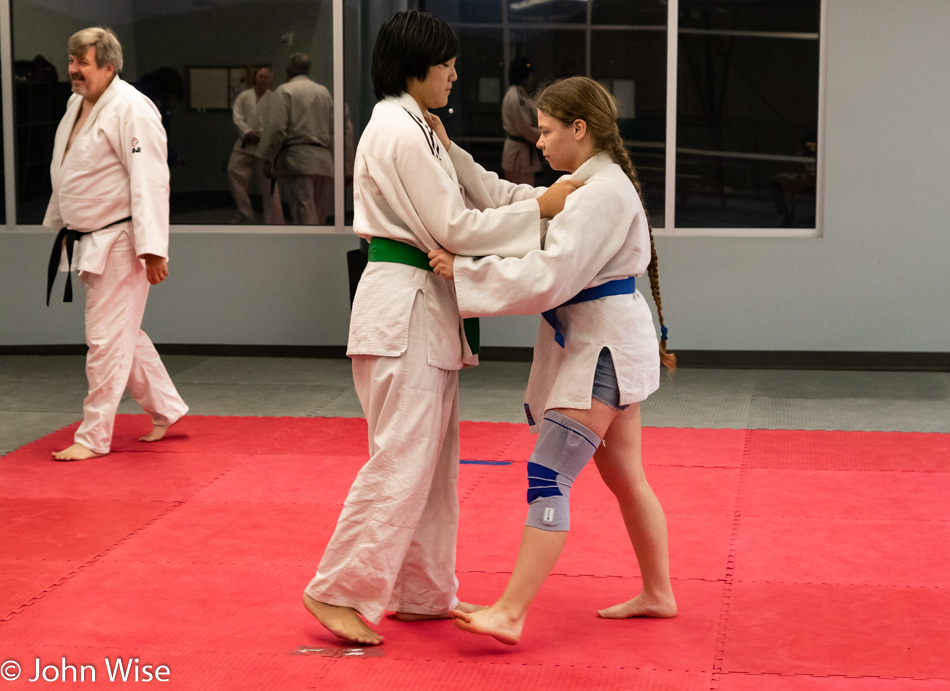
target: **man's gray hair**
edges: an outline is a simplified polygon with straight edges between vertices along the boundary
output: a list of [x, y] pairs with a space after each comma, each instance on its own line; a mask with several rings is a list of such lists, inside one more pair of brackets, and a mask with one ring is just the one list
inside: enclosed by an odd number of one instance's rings
[[116, 74], [121, 73], [123, 64], [122, 48], [115, 33], [111, 30], [101, 27], [90, 27], [77, 32], [69, 38], [67, 45], [69, 55], [77, 57], [83, 57], [91, 46], [96, 49], [96, 65], [100, 68], [113, 63]]
[[311, 65], [309, 56], [306, 53], [298, 52], [293, 54], [288, 58], [287, 73], [290, 77], [309, 74]]

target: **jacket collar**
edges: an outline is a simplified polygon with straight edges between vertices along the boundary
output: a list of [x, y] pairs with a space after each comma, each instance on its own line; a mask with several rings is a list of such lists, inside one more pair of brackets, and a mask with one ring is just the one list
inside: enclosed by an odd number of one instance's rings
[[591, 178], [595, 173], [614, 162], [608, 153], [602, 151], [596, 154], [583, 163], [570, 177], [573, 179], [585, 182]]

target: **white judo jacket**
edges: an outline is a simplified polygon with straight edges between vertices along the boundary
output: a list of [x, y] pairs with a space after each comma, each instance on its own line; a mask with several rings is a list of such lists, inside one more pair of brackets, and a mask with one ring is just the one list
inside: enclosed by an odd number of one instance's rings
[[[92, 231], [77, 243], [72, 268], [101, 275], [110, 249], [120, 233], [129, 233], [136, 255], [153, 254], [167, 259], [169, 234], [169, 172], [167, 162], [167, 141], [159, 112], [153, 103], [133, 86], [116, 76], [97, 101], [68, 153], [64, 154], [72, 128], [81, 110], [82, 97], [75, 93], [69, 99], [66, 112], [56, 131], [51, 169], [52, 193], [43, 223], [46, 227], [57, 229], [64, 227], [80, 231]], [[106, 228], [110, 224], [130, 216], [133, 221]], [[66, 257], [64, 252], [61, 269], [65, 268]]]
[[[535, 198], [545, 190], [528, 186], [491, 187], [482, 182], [481, 176], [498, 177], [481, 169], [468, 153], [453, 144], [447, 153], [424, 121], [419, 105], [405, 92], [400, 97], [387, 97], [378, 103], [357, 147], [354, 174], [354, 232], [364, 238], [383, 237], [406, 243], [426, 252], [441, 246], [455, 253], [520, 257], [540, 247], [540, 211]], [[387, 262], [370, 262], [363, 274], [353, 303], [347, 355], [400, 356], [407, 348], [410, 317], [416, 294], [423, 292], [427, 323], [428, 364], [450, 371], [478, 363], [464, 338], [453, 284], [429, 272], [410, 266]], [[469, 180], [473, 185], [460, 186], [460, 179]]]
[[333, 103], [331, 94], [326, 87], [313, 81], [305, 75], [297, 75], [276, 89], [264, 115], [262, 135], [256, 154], [260, 158], [274, 162], [276, 175], [315, 175], [333, 177]]
[[243, 91], [236, 97], [232, 109], [232, 117], [234, 125], [238, 132], [238, 137], [233, 147], [234, 151], [253, 155], [257, 150], [258, 142], [245, 142], [245, 137], [252, 132], [262, 133], [269, 106], [273, 104], [274, 92], [268, 89], [258, 100], [255, 89], [251, 88]]
[[[536, 144], [540, 136], [540, 131], [536, 125], [535, 106], [523, 89], [516, 85], [511, 85], [505, 95], [502, 104], [502, 123], [506, 136], [503, 148], [502, 165], [503, 170], [514, 172], [535, 172], [541, 169], [541, 153], [537, 149]], [[506, 135], [512, 135], [526, 140], [526, 142], [519, 142], [511, 139]]]
[[[643, 275], [651, 259], [648, 219], [635, 188], [620, 166], [604, 152], [589, 159], [569, 177], [586, 183], [567, 198], [563, 211], [548, 223], [543, 247], [520, 258], [484, 257], [456, 257], [454, 269], [458, 303], [462, 317], [517, 314], [537, 314], [560, 305], [584, 290], [614, 280]], [[602, 347], [611, 351], [620, 389], [620, 403], [624, 405], [643, 400], [659, 386], [658, 340], [649, 307], [639, 291], [631, 295], [617, 295], [558, 308], [557, 317], [566, 343], [563, 349], [555, 342], [551, 325], [541, 319], [526, 398], [531, 426], [550, 408], [589, 409], [595, 368]], [[502, 180], [492, 184], [511, 189], [511, 183]]]

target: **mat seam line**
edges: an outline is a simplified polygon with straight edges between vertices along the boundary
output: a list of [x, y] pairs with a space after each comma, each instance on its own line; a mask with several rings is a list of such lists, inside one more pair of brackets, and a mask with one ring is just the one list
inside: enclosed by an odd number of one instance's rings
[[752, 434], [752, 429], [746, 429], [739, 475], [737, 484], [735, 506], [733, 516], [733, 524], [730, 538], [718, 628], [716, 636], [716, 644], [710, 680], [710, 691], [716, 691], [722, 678], [727, 624], [731, 605], [732, 594], [735, 577], [736, 553], [739, 527], [741, 519], [743, 490], [748, 468], [748, 463]]
[[51, 585], [16, 608], [0, 620], [0, 626], [12, 620], [15, 616], [59, 587], [78, 573], [101, 559], [116, 548], [173, 511], [181, 507], [185, 502], [179, 501], [174, 503], [170, 507], [99, 553]]
[[173, 511], [180, 508], [193, 498], [213, 484], [222, 477], [233, 470], [237, 466], [233, 466], [220, 473], [210, 480], [187, 499], [173, 502], [170, 507], [113, 544], [55, 582], [0, 619], [0, 626], [10, 621], [22, 611], [47, 595], [86, 568], [100, 560], [119, 546], [164, 517]]

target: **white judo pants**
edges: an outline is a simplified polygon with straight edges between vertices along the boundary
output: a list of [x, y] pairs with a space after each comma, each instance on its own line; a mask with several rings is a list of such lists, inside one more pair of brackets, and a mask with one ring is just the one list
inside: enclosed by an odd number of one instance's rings
[[333, 204], [333, 177], [317, 175], [287, 175], [285, 180], [292, 197], [290, 203], [291, 216], [293, 224], [308, 225], [325, 225], [327, 216], [331, 212]]
[[243, 221], [250, 221], [254, 219], [254, 214], [248, 192], [249, 181], [253, 175], [262, 198], [265, 224], [283, 225], [284, 221], [280, 198], [279, 189], [276, 185], [271, 195], [271, 180], [263, 174], [263, 162], [252, 154], [244, 152], [233, 151], [229, 160], [227, 169], [229, 184], [237, 208], [237, 212]]
[[458, 513], [457, 485], [459, 465], [458, 428], [458, 372], [434, 368], [427, 363], [424, 297], [418, 294], [412, 311], [408, 349], [399, 357], [353, 356], [354, 383], [368, 424], [370, 458], [360, 471], [349, 492], [335, 530], [306, 593], [316, 601], [353, 608], [372, 623], [378, 623], [386, 610], [423, 614], [443, 614], [458, 604], [455, 566]]
[[140, 328], [149, 289], [145, 268], [136, 256], [129, 235], [121, 233], [111, 248], [102, 274], [80, 273], [85, 292], [85, 331], [88, 348], [86, 367], [89, 390], [83, 404], [83, 420], [73, 440], [97, 453], [104, 454], [110, 451], [116, 413], [123, 394], [127, 386], [134, 399], [152, 418], [154, 424], [167, 426], [174, 423], [189, 410], [180, 397], [149, 338]]

